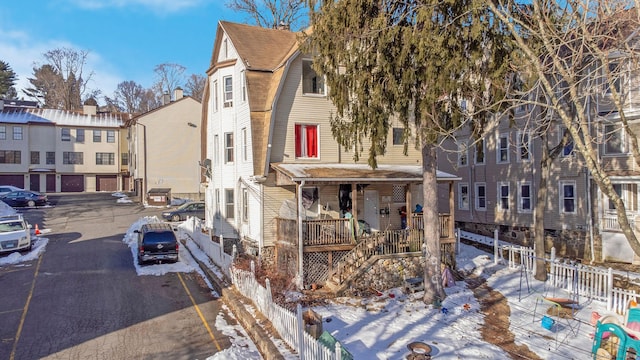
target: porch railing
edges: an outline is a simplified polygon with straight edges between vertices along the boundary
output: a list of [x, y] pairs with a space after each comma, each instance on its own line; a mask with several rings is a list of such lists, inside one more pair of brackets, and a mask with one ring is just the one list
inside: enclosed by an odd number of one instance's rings
[[[451, 222], [451, 218], [450, 214], [445, 214], [441, 213], [439, 216], [440, 238], [454, 238], [453, 229]], [[424, 229], [424, 219], [423, 214], [419, 213], [413, 213], [411, 217], [410, 227], [416, 229]]]
[[[605, 214], [602, 218], [602, 229], [606, 231], [622, 231], [619, 224], [617, 215]], [[631, 228], [635, 230], [635, 217], [632, 215], [627, 215]]]

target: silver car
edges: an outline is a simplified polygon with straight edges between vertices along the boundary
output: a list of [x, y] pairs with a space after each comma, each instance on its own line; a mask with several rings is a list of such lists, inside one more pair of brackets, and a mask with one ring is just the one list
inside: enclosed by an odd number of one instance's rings
[[25, 221], [21, 214], [17, 214], [13, 215], [9, 215], [0, 217], [0, 253], [18, 251], [27, 251], [31, 250], [32, 246], [30, 231], [31, 226]]

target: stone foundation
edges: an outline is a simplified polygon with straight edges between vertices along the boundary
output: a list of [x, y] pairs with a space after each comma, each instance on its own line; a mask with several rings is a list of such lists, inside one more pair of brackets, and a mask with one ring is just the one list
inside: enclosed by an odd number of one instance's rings
[[342, 293], [346, 296], [355, 296], [370, 295], [373, 289], [382, 291], [398, 287], [404, 287], [404, 280], [408, 278], [421, 277], [424, 275], [424, 262], [421, 254], [415, 255], [416, 256], [403, 254], [404, 255], [389, 255], [381, 257], [352, 281], [351, 286]]

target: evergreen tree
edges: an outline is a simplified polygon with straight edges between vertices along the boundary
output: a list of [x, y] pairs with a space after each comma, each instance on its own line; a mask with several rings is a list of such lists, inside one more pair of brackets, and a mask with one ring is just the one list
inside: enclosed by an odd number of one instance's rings
[[[392, 119], [396, 117], [404, 126], [405, 153], [411, 139], [415, 139], [415, 146], [422, 150], [423, 170], [425, 249], [425, 303], [438, 303], [445, 295], [441, 280], [437, 184], [436, 180], [437, 148], [442, 139], [455, 133], [456, 129], [471, 123], [480, 131], [484, 122], [495, 108], [504, 94], [510, 54], [509, 40], [502, 32], [501, 23], [496, 19], [482, 0], [435, 1], [353, 0], [311, 2], [309, 6], [314, 10], [311, 17], [313, 30], [304, 46], [306, 52], [314, 55], [314, 65], [317, 71], [325, 75], [331, 98], [338, 112], [332, 120], [332, 132], [340, 145], [350, 149], [356, 143], [355, 158], [363, 151], [363, 138], [371, 142], [368, 150], [370, 167], [377, 167], [376, 157], [385, 153], [387, 138]], [[469, 110], [462, 110], [463, 100]]]
[[16, 91], [14, 87], [17, 77], [15, 73], [9, 65], [9, 64], [3, 61], [0, 61], [0, 98], [13, 98], [17, 95]]

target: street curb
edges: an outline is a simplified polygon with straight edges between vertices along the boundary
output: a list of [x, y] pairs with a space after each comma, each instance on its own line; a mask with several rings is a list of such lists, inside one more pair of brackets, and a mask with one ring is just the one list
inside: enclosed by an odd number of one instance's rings
[[[222, 280], [218, 278], [214, 272], [192, 254], [192, 258], [197, 262], [200, 268], [207, 277], [216, 292], [219, 294], [222, 301], [228, 307], [255, 344], [262, 356], [266, 359], [284, 360], [284, 357], [277, 348], [271, 339], [272, 335], [268, 334], [266, 330], [261, 327], [259, 323], [266, 324], [271, 322], [259, 312], [256, 312], [255, 316], [249, 313], [245, 308], [244, 304], [251, 301], [234, 289], [232, 285], [227, 284]], [[190, 252], [187, 246], [183, 246]]]

